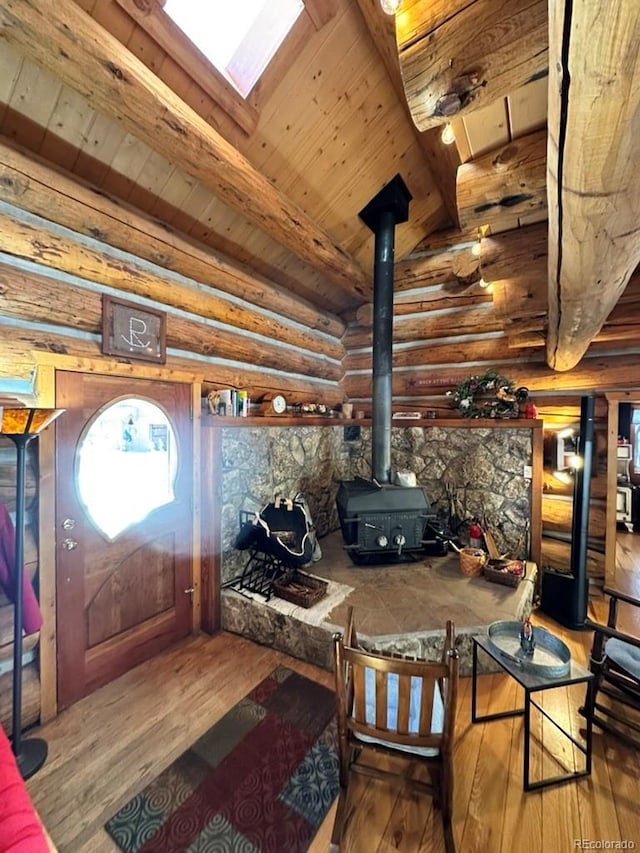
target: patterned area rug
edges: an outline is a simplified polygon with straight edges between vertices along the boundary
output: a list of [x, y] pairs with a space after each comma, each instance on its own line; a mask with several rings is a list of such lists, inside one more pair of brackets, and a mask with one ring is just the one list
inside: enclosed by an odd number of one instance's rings
[[282, 666], [276, 669], [153, 782], [106, 823], [105, 828], [124, 853], [272, 853], [301, 853], [307, 849], [338, 792], [338, 768], [335, 723], [335, 698], [332, 691]]

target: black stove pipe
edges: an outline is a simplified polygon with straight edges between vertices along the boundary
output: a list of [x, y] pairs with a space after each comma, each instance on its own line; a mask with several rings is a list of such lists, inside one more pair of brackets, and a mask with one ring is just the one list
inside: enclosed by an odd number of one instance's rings
[[384, 211], [379, 218], [378, 229], [375, 233], [373, 299], [373, 343], [372, 364], [373, 368], [372, 401], [372, 467], [373, 477], [380, 482], [388, 483], [391, 479], [392, 377], [393, 299], [393, 278], [395, 231], [395, 217], [391, 211]]
[[408, 207], [411, 196], [400, 175], [396, 175], [366, 206], [358, 215], [375, 234], [373, 284], [373, 352], [372, 359], [373, 373], [372, 396], [372, 476], [380, 483], [391, 483], [392, 374], [393, 314], [393, 290], [395, 225], [408, 220]]

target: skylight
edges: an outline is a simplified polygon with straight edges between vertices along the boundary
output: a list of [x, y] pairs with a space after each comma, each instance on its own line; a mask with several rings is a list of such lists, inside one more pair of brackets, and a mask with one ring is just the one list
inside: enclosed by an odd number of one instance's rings
[[294, 24], [304, 7], [303, 0], [233, 0], [229, 4], [225, 2], [204, 3], [200, 0], [166, 0], [164, 10], [174, 22], [241, 95], [246, 98]]

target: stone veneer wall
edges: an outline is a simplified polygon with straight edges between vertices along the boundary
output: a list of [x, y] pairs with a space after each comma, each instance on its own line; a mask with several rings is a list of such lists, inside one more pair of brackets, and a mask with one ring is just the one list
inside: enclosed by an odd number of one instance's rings
[[[528, 541], [526, 537], [532, 506], [531, 481], [523, 475], [525, 467], [533, 465], [533, 436], [531, 430], [519, 428], [464, 427], [464, 428], [434, 426], [430, 427], [392, 427], [392, 465], [394, 470], [405, 469], [415, 472], [418, 484], [424, 488], [433, 510], [443, 522], [449, 520], [452, 502], [457, 519], [476, 517], [486, 522], [500, 552], [528, 558]], [[363, 433], [362, 455], [354, 460], [357, 473], [370, 473], [371, 431], [366, 429]], [[466, 544], [467, 526], [460, 528], [461, 540]]]
[[319, 536], [323, 536], [339, 527], [335, 502], [339, 481], [353, 477], [351, 456], [355, 449], [359, 452], [359, 445], [343, 440], [343, 421], [326, 426], [301, 426], [224, 428], [222, 439], [222, 582], [228, 581], [239, 573], [247, 557], [246, 553], [234, 550], [234, 543], [239, 527], [239, 510], [255, 511], [278, 495], [292, 499], [299, 491], [305, 496]]
[[[345, 421], [322, 426], [224, 427], [222, 433], [222, 581], [227, 581], [237, 575], [247, 556], [235, 550], [234, 543], [238, 528], [240, 510], [255, 511], [275, 496], [292, 497], [299, 491], [305, 495], [320, 538], [339, 527], [335, 499], [339, 482], [357, 476], [371, 476], [371, 429], [349, 422], [347, 429], [358, 426], [361, 435], [355, 441], [344, 441]], [[476, 515], [487, 520], [501, 552], [516, 550], [531, 514], [531, 482], [524, 477], [524, 466], [532, 464], [532, 431], [523, 428], [455, 427], [434, 426], [394, 427], [392, 431], [392, 464], [394, 470], [411, 469], [429, 498], [433, 511], [448, 522], [451, 499], [458, 515]]]

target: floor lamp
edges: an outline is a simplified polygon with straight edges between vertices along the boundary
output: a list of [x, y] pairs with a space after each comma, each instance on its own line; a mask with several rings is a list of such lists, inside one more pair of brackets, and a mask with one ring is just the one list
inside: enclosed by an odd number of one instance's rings
[[41, 768], [47, 758], [47, 742], [36, 738], [22, 740], [22, 650], [23, 604], [24, 542], [26, 463], [26, 449], [28, 444], [62, 413], [65, 409], [23, 408], [0, 408], [1, 422], [0, 433], [15, 443], [17, 454], [15, 543], [14, 576], [15, 587], [14, 602], [13, 694], [12, 701], [12, 748], [22, 777], [27, 780]]

